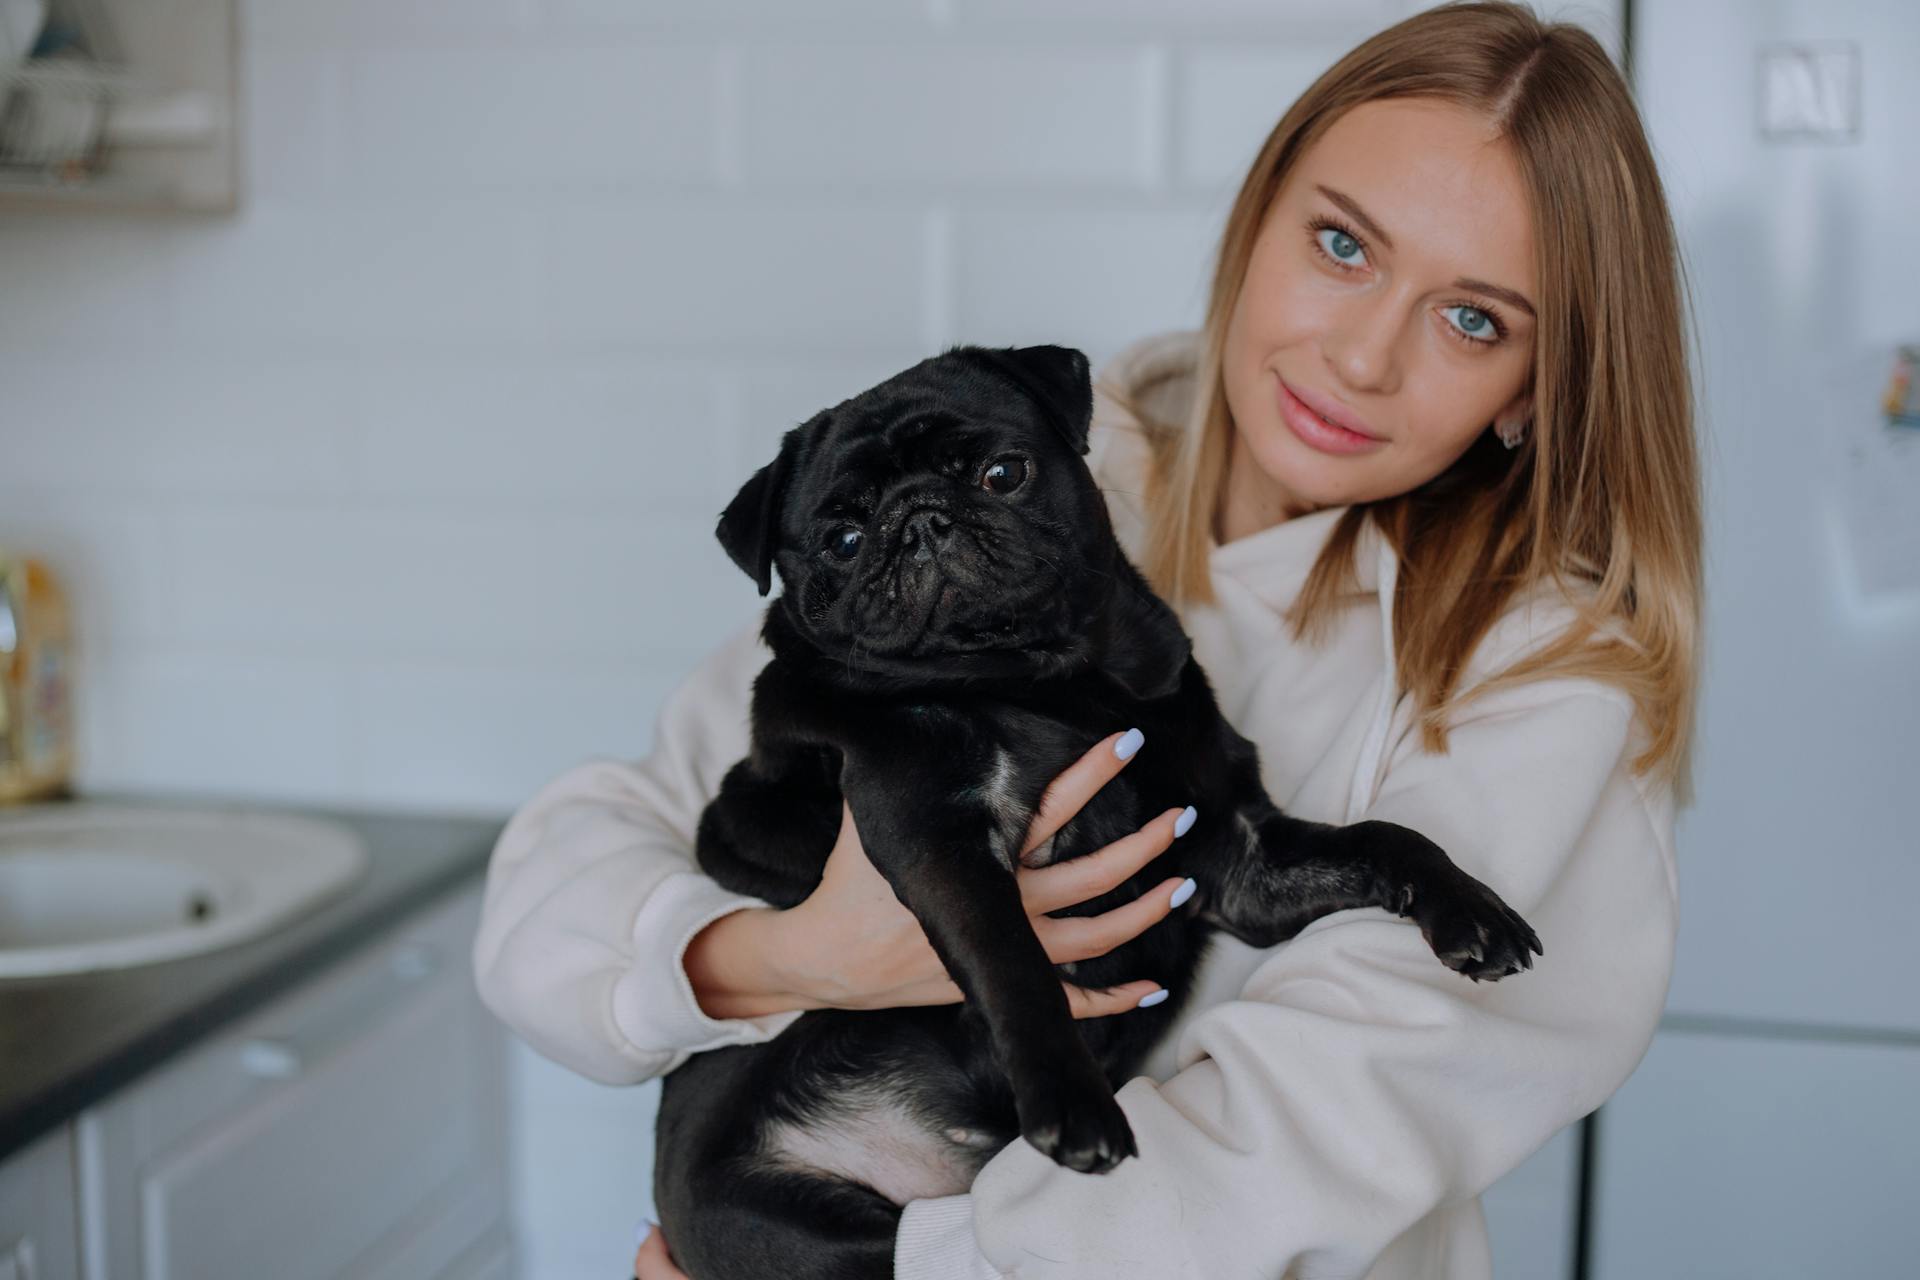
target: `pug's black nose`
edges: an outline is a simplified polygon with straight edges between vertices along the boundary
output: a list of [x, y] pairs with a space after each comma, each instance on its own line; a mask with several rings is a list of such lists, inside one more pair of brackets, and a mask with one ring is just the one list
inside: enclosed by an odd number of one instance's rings
[[913, 559], [918, 562], [929, 560], [943, 548], [949, 539], [953, 523], [950, 517], [938, 511], [922, 510], [911, 515], [906, 522], [902, 535], [904, 544], [911, 549]]

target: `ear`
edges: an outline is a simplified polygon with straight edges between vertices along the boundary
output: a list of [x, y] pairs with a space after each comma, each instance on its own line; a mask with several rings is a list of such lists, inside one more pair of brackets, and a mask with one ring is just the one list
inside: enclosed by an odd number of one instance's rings
[[1137, 569], [1116, 547], [1114, 583], [1108, 599], [1101, 669], [1138, 699], [1151, 700], [1171, 695], [1179, 688], [1191, 653], [1190, 641], [1174, 612], [1151, 588]]
[[786, 431], [776, 460], [760, 468], [742, 487], [719, 518], [716, 536], [733, 561], [755, 581], [760, 596], [768, 595], [771, 585], [772, 558], [779, 531], [779, 518], [798, 447], [807, 423]]
[[1092, 391], [1088, 358], [1079, 350], [1058, 346], [1044, 345], [1018, 348], [955, 347], [954, 352], [982, 363], [1019, 385], [1039, 404], [1050, 421], [1078, 455], [1088, 453], [1088, 432], [1092, 409]]
[[1494, 420], [1496, 427], [1505, 424], [1522, 423], [1531, 419], [1532, 409], [1532, 395], [1530, 391], [1522, 391], [1496, 414]]

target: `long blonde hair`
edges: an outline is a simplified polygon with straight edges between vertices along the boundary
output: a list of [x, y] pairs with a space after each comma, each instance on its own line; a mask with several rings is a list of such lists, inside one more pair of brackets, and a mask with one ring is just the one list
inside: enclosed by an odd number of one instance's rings
[[[1701, 496], [1682, 320], [1683, 284], [1669, 209], [1629, 88], [1593, 36], [1573, 24], [1545, 24], [1520, 4], [1471, 2], [1424, 11], [1366, 40], [1322, 75], [1279, 119], [1243, 182], [1227, 221], [1212, 282], [1189, 420], [1178, 429], [1154, 422], [1120, 388], [1102, 387], [1139, 417], [1154, 444], [1142, 571], [1170, 602], [1212, 602], [1208, 557], [1234, 431], [1220, 370], [1224, 337], [1262, 220], [1294, 161], [1345, 111], [1368, 100], [1424, 95], [1486, 112], [1513, 148], [1530, 194], [1540, 286], [1532, 376], [1532, 421], [1522, 445], [1511, 453], [1486, 431], [1449, 470], [1408, 493], [1352, 506], [1338, 519], [1289, 616], [1296, 638], [1319, 637], [1351, 582], [1353, 554], [1365, 520], [1373, 519], [1400, 558], [1393, 617], [1400, 685], [1415, 696], [1427, 750], [1445, 752], [1448, 714], [1467, 699], [1532, 678], [1595, 676], [1629, 692], [1651, 737], [1632, 769], [1660, 769], [1688, 798], [1694, 697], [1698, 679], [1702, 565]], [[1520, 592], [1551, 581], [1579, 616], [1558, 639], [1467, 692], [1457, 688], [1471, 653]]]

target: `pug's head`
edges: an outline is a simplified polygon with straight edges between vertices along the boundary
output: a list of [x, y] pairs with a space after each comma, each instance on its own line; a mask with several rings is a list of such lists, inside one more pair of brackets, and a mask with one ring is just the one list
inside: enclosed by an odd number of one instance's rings
[[1125, 558], [1112, 533], [1106, 505], [1085, 464], [1092, 399], [1088, 362], [1080, 351], [1052, 346], [998, 349], [960, 346], [922, 362], [787, 431], [777, 456], [745, 484], [719, 519], [716, 535], [731, 557], [767, 595], [775, 566], [785, 588], [775, 604], [793, 631], [850, 678], [934, 683], [991, 677], [1044, 678], [1096, 664], [1138, 696], [1160, 697], [1176, 688], [1188, 645], [1178, 622]]

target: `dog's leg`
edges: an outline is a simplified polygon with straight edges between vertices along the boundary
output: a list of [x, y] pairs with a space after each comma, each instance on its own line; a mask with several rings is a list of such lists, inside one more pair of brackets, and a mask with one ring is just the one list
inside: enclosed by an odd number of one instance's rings
[[697, 860], [701, 870], [727, 890], [757, 896], [783, 909], [796, 905], [817, 886], [840, 822], [840, 797], [829, 776], [823, 777], [819, 770], [796, 767], [800, 762], [790, 756], [771, 762], [779, 771], [771, 777], [753, 757], [736, 763], [725, 775], [717, 795], [701, 814], [696, 837]]
[[867, 856], [922, 925], [931, 945], [968, 1001], [981, 1015], [1012, 1088], [1023, 1136], [1037, 1149], [1064, 1166], [1083, 1172], [1106, 1172], [1137, 1150], [1131, 1130], [1104, 1074], [1075, 1027], [1063, 987], [1029, 921], [1013, 874], [991, 852], [995, 818], [985, 807], [952, 799], [962, 787], [945, 788], [924, 763], [875, 755], [850, 758], [842, 784]]
[[1443, 964], [1477, 980], [1494, 980], [1532, 966], [1529, 952], [1545, 954], [1534, 931], [1488, 887], [1459, 868], [1436, 844], [1409, 828], [1382, 821], [1366, 821], [1343, 827], [1293, 818], [1263, 800], [1242, 806], [1187, 865], [1202, 887], [1201, 917], [1255, 947], [1268, 947], [1292, 937], [1315, 919], [1342, 909], [1377, 906], [1414, 921]]
[[756, 1166], [749, 1157], [716, 1166], [690, 1190], [699, 1199], [697, 1222], [685, 1227], [683, 1239], [667, 1227], [670, 1253], [692, 1280], [762, 1280], [776, 1276], [784, 1280], [891, 1280], [900, 1207], [866, 1186], [829, 1175]]

